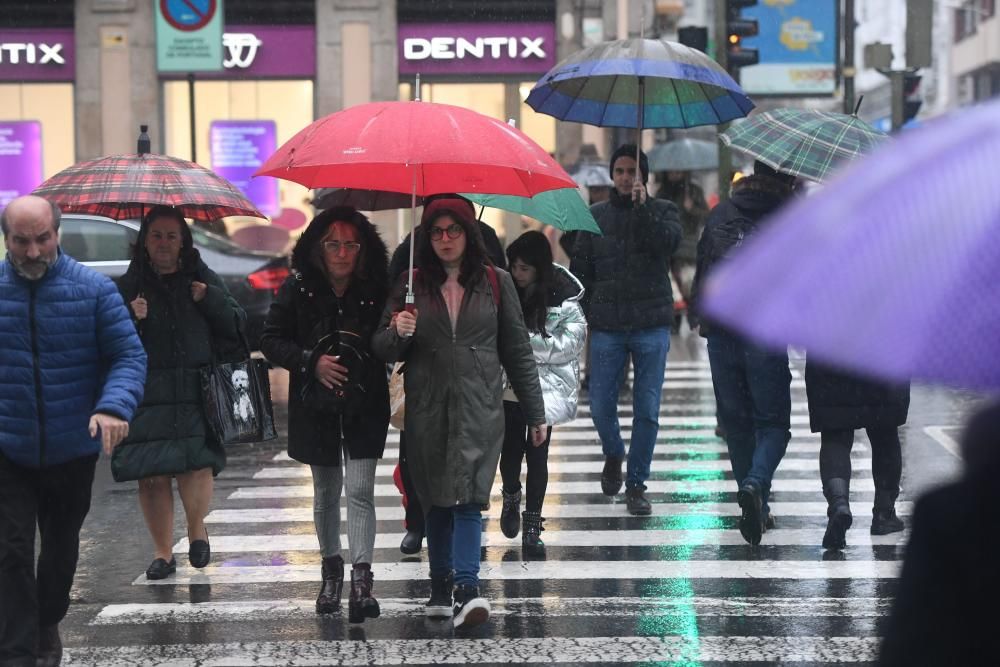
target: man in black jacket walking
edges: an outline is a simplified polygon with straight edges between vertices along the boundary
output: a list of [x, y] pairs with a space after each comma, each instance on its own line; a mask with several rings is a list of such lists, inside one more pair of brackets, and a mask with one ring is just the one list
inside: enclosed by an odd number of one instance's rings
[[673, 298], [669, 275], [671, 256], [682, 237], [676, 206], [671, 202], [648, 197], [645, 186], [649, 174], [646, 155], [641, 153], [636, 163], [637, 146], [624, 144], [613, 153], [609, 167], [614, 184], [610, 199], [590, 207], [603, 235], [581, 233], [572, 254], [571, 269], [585, 287], [583, 305], [591, 331], [591, 362], [589, 391], [592, 418], [602, 442], [605, 463], [601, 479], [602, 491], [611, 497], [620, 491], [623, 481], [621, 466], [626, 454], [617, 412], [618, 387], [629, 354], [634, 364], [632, 439], [628, 454], [626, 496], [628, 511], [634, 515], [650, 515], [652, 507], [644, 495], [659, 424], [659, 408], [673, 313]]
[[[742, 511], [739, 527], [743, 536], [752, 545], [759, 544], [765, 529], [773, 526], [768, 501], [772, 477], [785, 452], [790, 439], [791, 381], [787, 352], [761, 347], [729, 330], [701, 320], [699, 333], [706, 338], [717, 407], [718, 420], [724, 431], [732, 469], [738, 488], [737, 499]], [[697, 298], [707, 276], [716, 263], [738, 249], [745, 233], [751, 233], [762, 220], [772, 214], [792, 197], [795, 178], [775, 171], [761, 162], [756, 162], [754, 174], [734, 183], [732, 196], [712, 210], [697, 249], [697, 268], [692, 293], [693, 306], [697, 315]]]

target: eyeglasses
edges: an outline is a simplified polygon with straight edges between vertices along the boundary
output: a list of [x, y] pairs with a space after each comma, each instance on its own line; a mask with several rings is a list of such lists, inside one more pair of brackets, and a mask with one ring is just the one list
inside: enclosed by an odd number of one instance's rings
[[353, 255], [359, 251], [361, 247], [361, 244], [356, 242], [347, 242], [343, 243], [339, 241], [324, 241], [322, 244], [325, 251], [334, 255], [339, 254], [342, 248], [347, 255]]
[[454, 223], [445, 228], [434, 226], [430, 228], [430, 236], [432, 240], [437, 241], [441, 240], [446, 233], [449, 239], [456, 239], [464, 233], [464, 229], [459, 223]]

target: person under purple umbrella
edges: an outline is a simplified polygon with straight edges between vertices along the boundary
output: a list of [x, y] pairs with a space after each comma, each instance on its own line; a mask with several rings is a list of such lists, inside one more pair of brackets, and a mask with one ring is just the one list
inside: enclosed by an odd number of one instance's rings
[[[738, 487], [737, 499], [741, 509], [740, 532], [750, 545], [759, 544], [766, 529], [774, 526], [768, 503], [771, 483], [775, 470], [783, 457], [790, 439], [791, 383], [787, 351], [761, 347], [731, 330], [702, 318], [699, 322], [700, 335], [707, 338], [707, 346], [720, 424], [724, 431], [731, 464]], [[710, 214], [697, 248], [697, 268], [692, 290], [692, 300], [696, 304], [706, 278], [716, 265], [738, 250], [746, 236], [755, 233], [759, 223], [787, 203], [794, 195], [795, 177], [777, 172], [761, 162], [756, 162], [754, 174], [736, 182], [730, 199], [716, 206]]]

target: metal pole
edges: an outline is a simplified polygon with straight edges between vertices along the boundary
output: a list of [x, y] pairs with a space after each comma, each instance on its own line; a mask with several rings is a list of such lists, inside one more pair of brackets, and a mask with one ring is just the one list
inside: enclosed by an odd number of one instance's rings
[[855, 0], [844, 0], [844, 16], [843, 20], [844, 42], [844, 49], [842, 73], [843, 79], [844, 102], [843, 111], [846, 115], [854, 113], [855, 105]]
[[191, 144], [191, 162], [197, 162], [197, 152], [196, 147], [197, 141], [195, 107], [195, 74], [192, 72], [187, 75], [189, 99], [190, 140]]
[[891, 126], [892, 132], [896, 132], [900, 130], [904, 123], [904, 78], [905, 70], [892, 70], [889, 74], [891, 86]]
[[[716, 60], [721, 67], [728, 71], [728, 38], [727, 29], [728, 25], [727, 6], [726, 0], [715, 0], [715, 42]], [[720, 203], [728, 198], [732, 179], [731, 150], [722, 141], [718, 139], [718, 191]], [[718, 125], [718, 130], [720, 134], [730, 127], [728, 122]]]

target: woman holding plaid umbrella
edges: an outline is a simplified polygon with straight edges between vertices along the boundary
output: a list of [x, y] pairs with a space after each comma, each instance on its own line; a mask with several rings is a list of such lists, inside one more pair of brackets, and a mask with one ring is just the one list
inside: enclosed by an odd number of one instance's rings
[[118, 281], [118, 287], [131, 312], [149, 359], [143, 400], [131, 425], [128, 438], [113, 452], [112, 472], [116, 481], [139, 480], [139, 503], [154, 544], [154, 559], [145, 572], [149, 580], [163, 579], [177, 570], [172, 551], [174, 510], [171, 479], [175, 479], [188, 522], [189, 562], [195, 569], [207, 566], [212, 555], [204, 522], [212, 495], [213, 479], [226, 466], [225, 450], [210, 434], [202, 406], [200, 368], [215, 360], [230, 361], [244, 356], [239, 326], [245, 315], [217, 275], [204, 264], [194, 246], [190, 230], [179, 209], [155, 205], [143, 220], [128, 270]]

